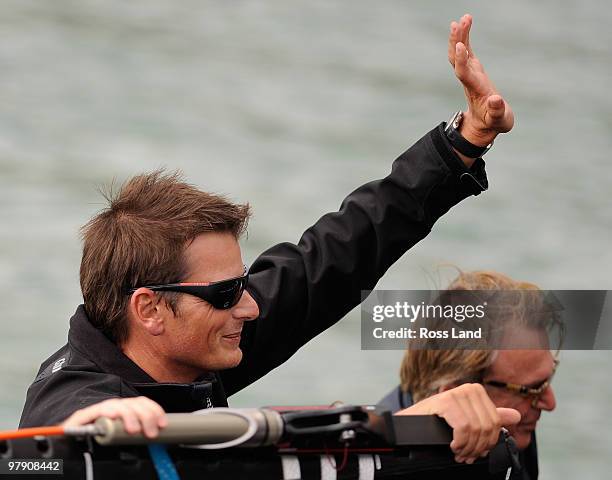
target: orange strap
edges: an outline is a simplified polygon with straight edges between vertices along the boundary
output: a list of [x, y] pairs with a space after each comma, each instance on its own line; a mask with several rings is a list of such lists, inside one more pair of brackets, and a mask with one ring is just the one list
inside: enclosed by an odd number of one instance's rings
[[37, 436], [56, 436], [64, 434], [64, 427], [60, 426], [51, 426], [47, 427], [41, 427], [27, 428], [14, 430], [0, 431], [0, 440], [9, 440], [21, 438], [29, 438]]

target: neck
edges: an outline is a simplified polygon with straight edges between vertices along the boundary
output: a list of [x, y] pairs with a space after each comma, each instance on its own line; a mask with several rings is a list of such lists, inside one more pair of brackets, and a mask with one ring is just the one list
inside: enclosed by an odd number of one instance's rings
[[203, 373], [194, 367], [186, 365], [170, 360], [165, 353], [163, 348], [153, 342], [144, 342], [134, 338], [129, 338], [125, 343], [120, 346], [122, 352], [157, 382], [162, 383], [190, 383]]

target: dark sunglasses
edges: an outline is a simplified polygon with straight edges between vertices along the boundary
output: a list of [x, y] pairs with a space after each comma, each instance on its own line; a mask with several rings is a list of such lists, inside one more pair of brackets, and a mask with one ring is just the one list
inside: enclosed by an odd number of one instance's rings
[[127, 293], [132, 294], [139, 288], [146, 288], [153, 291], [186, 293], [197, 297], [209, 303], [216, 309], [227, 309], [231, 308], [237, 304], [247, 286], [249, 274], [245, 265], [243, 275], [235, 278], [213, 282], [199, 282], [193, 283], [185, 282], [156, 285], [148, 285], [129, 289]]

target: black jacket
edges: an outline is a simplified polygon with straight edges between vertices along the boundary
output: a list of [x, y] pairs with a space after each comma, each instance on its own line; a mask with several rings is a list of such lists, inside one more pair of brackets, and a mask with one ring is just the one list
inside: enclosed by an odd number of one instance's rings
[[37, 376], [28, 391], [20, 427], [57, 424], [76, 410], [108, 398], [144, 395], [158, 401], [167, 412], [189, 411], [212, 406], [227, 406], [227, 397], [247, 386], [287, 360], [305, 343], [334, 324], [361, 301], [361, 291], [373, 289], [377, 281], [402, 254], [427, 235], [438, 218], [460, 201], [487, 188], [483, 161], [478, 159], [469, 171], [452, 150], [443, 134], [443, 123], [427, 134], [394, 162], [391, 173], [387, 177], [364, 185], [346, 197], [338, 211], [324, 216], [304, 233], [298, 244], [284, 243], [272, 247], [256, 259], [250, 270], [249, 291], [259, 305], [260, 318], [244, 324], [241, 346], [244, 355], [241, 364], [235, 368], [205, 375], [192, 384], [159, 384], [122, 353], [120, 349], [90, 324], [81, 305], [71, 320], [68, 343], [43, 363]]

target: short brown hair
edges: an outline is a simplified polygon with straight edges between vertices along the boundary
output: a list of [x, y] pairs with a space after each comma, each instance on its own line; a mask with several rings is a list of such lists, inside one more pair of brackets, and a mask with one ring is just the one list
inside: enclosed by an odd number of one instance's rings
[[[435, 349], [420, 348], [416, 349], [408, 349], [405, 353], [400, 369], [401, 389], [406, 392], [410, 392], [415, 402], [419, 401], [438, 392], [439, 388], [445, 385], [479, 381], [487, 368], [494, 362], [496, 352], [492, 349], [471, 350], [457, 349]], [[533, 293], [539, 292], [539, 288], [530, 282], [516, 281], [506, 275], [493, 271], [460, 272], [458, 276], [445, 290], [475, 290], [479, 291], [494, 290], [516, 291], [518, 301], [514, 315], [524, 316], [527, 325], [539, 328], [540, 324], [532, 325], [528, 323], [533, 320], [532, 315], [525, 315], [525, 311], [529, 311], [530, 305], [521, 304], [521, 299], [526, 303], [540, 300], [540, 295], [530, 295], [529, 290]], [[523, 296], [520, 291], [526, 292]]]
[[138, 175], [125, 182], [115, 194], [110, 187], [108, 193], [102, 193], [110, 206], [95, 216], [82, 228], [83, 252], [80, 270], [80, 280], [85, 309], [92, 324], [119, 345], [127, 339], [128, 331], [125, 311], [130, 297], [125, 293], [129, 288], [142, 285], [167, 283], [179, 281], [186, 273], [183, 256], [186, 243], [205, 232], [231, 232], [237, 239], [246, 228], [250, 212], [249, 204], [234, 204], [221, 196], [201, 191], [184, 181], [179, 172], [167, 173], [161, 169], [151, 173]]

